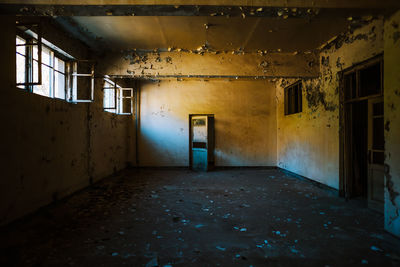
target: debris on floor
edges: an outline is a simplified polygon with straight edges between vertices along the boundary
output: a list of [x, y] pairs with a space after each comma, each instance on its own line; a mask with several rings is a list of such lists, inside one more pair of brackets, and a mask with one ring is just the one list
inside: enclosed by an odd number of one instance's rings
[[58, 203], [48, 207], [24, 220], [0, 229], [0, 266], [59, 266], [64, 265], [87, 266], [141, 266], [145, 267], [164, 266], [318, 266], [354, 266], [367, 264], [371, 266], [400, 266], [400, 241], [385, 232], [382, 226], [383, 216], [368, 209], [361, 203], [352, 200], [347, 202], [332, 192], [318, 187], [311, 183], [288, 175], [278, 170], [251, 169], [245, 170], [218, 170], [201, 174], [185, 170], [128, 169]]

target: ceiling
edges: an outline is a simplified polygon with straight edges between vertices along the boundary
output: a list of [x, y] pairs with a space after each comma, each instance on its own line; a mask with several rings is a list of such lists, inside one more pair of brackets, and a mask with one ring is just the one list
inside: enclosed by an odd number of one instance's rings
[[[76, 28], [79, 28], [81, 32], [95, 40], [90, 46], [104, 50], [120, 50], [129, 49], [148, 50], [173, 48], [178, 49], [195, 50], [206, 43], [210, 49], [217, 51], [228, 51], [242, 49], [247, 52], [255, 52], [259, 50], [290, 52], [298, 52], [311, 50], [316, 48], [336, 35], [347, 30], [349, 23], [347, 19], [342, 17], [338, 19], [326, 18], [291, 18], [285, 19], [278, 17], [229, 17], [197, 16], [77, 16], [68, 18], [69, 24]], [[59, 22], [64, 18], [58, 18]]]
[[250, 52], [264, 51], [273, 52], [304, 52], [316, 49], [333, 37], [346, 31], [361, 26], [375, 17], [388, 15], [400, 7], [400, 1], [396, 0], [331, 0], [251, 0], [234, 1], [224, 0], [205, 0], [201, 1], [177, 0], [116, 0], [102, 1], [101, 5], [93, 4], [95, 0], [9, 0], [10, 4], [0, 6], [0, 14], [13, 14], [19, 16], [52, 16], [64, 29], [96, 51], [101, 52], [132, 49], [143, 50], [167, 50], [171, 48], [189, 50], [195, 50], [205, 44], [208, 51], [229, 51], [236, 50]]

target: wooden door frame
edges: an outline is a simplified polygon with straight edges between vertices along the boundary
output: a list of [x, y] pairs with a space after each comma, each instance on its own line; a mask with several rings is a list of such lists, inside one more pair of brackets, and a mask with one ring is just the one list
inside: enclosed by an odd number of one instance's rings
[[189, 114], [189, 122], [188, 120], [189, 126], [189, 161], [189, 169], [192, 169], [193, 164], [192, 151], [192, 127], [191, 120], [192, 122], [192, 117], [197, 116], [204, 116], [211, 117], [215, 118], [214, 114]]
[[[384, 91], [383, 86], [383, 65], [383, 54], [380, 54], [365, 61], [361, 62], [339, 72], [339, 195], [346, 198], [346, 199], [350, 197], [348, 194], [349, 193], [348, 188], [351, 181], [349, 176], [352, 170], [350, 166], [348, 156], [351, 151], [351, 145], [346, 143], [346, 141], [351, 133], [347, 132], [350, 130], [346, 118], [350, 115], [346, 111], [346, 105], [360, 101], [367, 100], [371, 98], [375, 98], [379, 96], [383, 96]], [[361, 97], [350, 100], [345, 101], [345, 93], [344, 76], [353, 72], [356, 72], [357, 85], [359, 82], [359, 78], [358, 71], [359, 71], [379, 62], [381, 63], [381, 87], [382, 89], [380, 95], [373, 95], [365, 97]], [[359, 90], [357, 86], [356, 90]]]

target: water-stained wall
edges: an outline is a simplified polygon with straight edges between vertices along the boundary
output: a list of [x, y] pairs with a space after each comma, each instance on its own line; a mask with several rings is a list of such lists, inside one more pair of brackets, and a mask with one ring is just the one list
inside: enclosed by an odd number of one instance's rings
[[[132, 118], [122, 117], [102, 111], [102, 89], [101, 79], [96, 81], [95, 103], [82, 103], [74, 104], [58, 99], [53, 99], [27, 92], [15, 86], [16, 76], [15, 17], [1, 17], [0, 21], [3, 26], [0, 54], [3, 62], [0, 72], [1, 87], [0, 89], [2, 130], [0, 132], [2, 156], [2, 172], [0, 182], [0, 224], [4, 224], [35, 210], [40, 207], [74, 192], [126, 166], [126, 162], [131, 160], [128, 143], [130, 135], [135, 132], [131, 125]], [[86, 59], [89, 50], [80, 43], [63, 34], [50, 24], [46, 24], [43, 37], [79, 59]]]
[[275, 88], [273, 84], [265, 80], [238, 80], [234, 79], [190, 80], [178, 81], [176, 79], [157, 82], [146, 82], [141, 85], [139, 150], [139, 166], [189, 166], [189, 114], [215, 114], [215, 162], [217, 166], [276, 166], [276, 126]]
[[320, 67], [321, 77], [316, 79], [302, 79], [303, 112], [284, 116], [284, 88], [296, 81], [296, 79], [283, 79], [277, 80], [277, 158], [278, 166], [282, 168], [312, 179], [339, 190], [339, 72], [342, 70], [373, 57], [383, 52], [383, 20], [375, 20], [353, 32], [338, 36], [322, 48], [320, 55]]
[[399, 63], [400, 55], [400, 11], [399, 11], [385, 22], [384, 31], [384, 49], [385, 53], [384, 58], [384, 100], [385, 106], [384, 110], [385, 122], [385, 228], [395, 235], [400, 236], [400, 148], [400, 67]]

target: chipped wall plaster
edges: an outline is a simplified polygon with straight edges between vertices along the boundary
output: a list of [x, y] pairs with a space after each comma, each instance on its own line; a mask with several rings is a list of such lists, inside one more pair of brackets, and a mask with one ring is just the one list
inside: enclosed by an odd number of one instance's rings
[[212, 79], [208, 80], [185, 80], [181, 81], [171, 80], [163, 80], [159, 82], [144, 82], [141, 88], [141, 117], [139, 141], [139, 166], [189, 166], [189, 114], [215, 114], [215, 166], [276, 166], [276, 140], [275, 89], [273, 84], [268, 81], [260, 80], [238, 80], [231, 81], [224, 79]]
[[108, 75], [121, 75], [127, 77], [142, 77], [155, 78], [165, 76], [190, 76], [194, 75], [213, 76], [230, 76], [275, 77], [318, 77], [318, 59], [313, 53], [301, 54], [295, 54], [275, 53], [266, 55], [262, 53], [242, 54], [228, 53], [206, 52], [192, 53], [183, 51], [159, 52], [140, 52], [132, 50], [133, 51], [126, 51], [121, 55], [110, 54], [105, 60], [109, 64]]
[[345, 69], [375, 56], [383, 52], [383, 19], [375, 20], [352, 33], [348, 33], [333, 39], [320, 53], [320, 67], [321, 77], [316, 79], [302, 79], [303, 89], [303, 112], [296, 114], [284, 116], [284, 88], [298, 80], [294, 79], [283, 79], [277, 80], [277, 134], [278, 166], [322, 183], [339, 190], [339, 72]]
[[400, 114], [399, 110], [400, 102], [400, 69], [399, 65], [400, 53], [400, 40], [398, 36], [400, 35], [400, 10], [385, 22], [384, 31], [384, 83], [384, 101], [385, 105], [384, 109], [385, 125], [385, 229], [395, 235], [400, 237], [400, 169], [399, 165], [400, 159]]
[[[131, 119], [124, 117], [120, 117], [104, 112], [102, 108], [102, 90], [96, 90], [95, 97], [95, 103], [90, 104], [84, 103], [74, 104], [58, 99], [53, 99], [30, 93], [15, 87], [15, 17], [9, 17], [1, 16], [0, 21], [4, 28], [0, 50], [1, 58], [8, 63], [1, 66], [1, 120], [3, 124], [0, 134], [4, 154], [2, 158], [2, 179], [0, 179], [0, 224], [4, 224], [79, 190], [118, 170], [125, 168], [126, 162], [131, 160], [128, 156], [128, 145], [129, 135], [134, 132], [129, 123]], [[56, 44], [61, 48], [81, 59], [87, 56], [85, 47], [55, 30], [48, 24], [44, 29], [44, 35], [47, 40]], [[99, 84], [95, 88], [102, 88]]]

